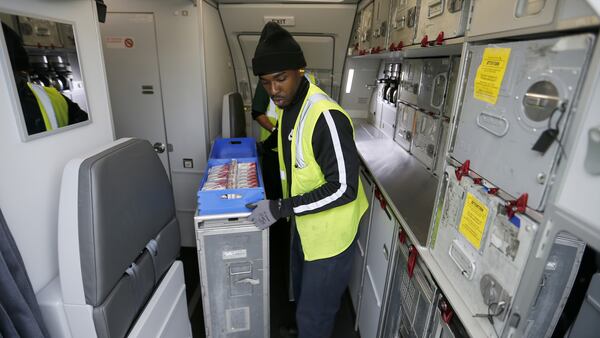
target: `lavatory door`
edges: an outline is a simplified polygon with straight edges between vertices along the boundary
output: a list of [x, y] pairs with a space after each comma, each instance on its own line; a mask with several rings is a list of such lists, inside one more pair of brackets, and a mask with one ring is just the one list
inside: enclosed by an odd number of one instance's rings
[[589, 34], [582, 34], [556, 38], [514, 42], [490, 45], [470, 46], [468, 50], [471, 59], [467, 84], [464, 94], [453, 153], [453, 157], [460, 162], [470, 160], [470, 168], [493, 184], [515, 197], [528, 193], [529, 207], [539, 210], [543, 209], [547, 188], [554, 166], [563, 150], [560, 141], [566, 124], [577, 97], [577, 93], [585, 73], [594, 36]]
[[116, 138], [131, 137], [146, 139], [154, 144], [154, 148], [169, 175], [169, 154], [167, 150], [167, 139], [159, 73], [158, 58], [154, 15], [149, 13], [111, 13], [107, 14], [106, 22], [100, 26], [102, 39], [115, 133]]

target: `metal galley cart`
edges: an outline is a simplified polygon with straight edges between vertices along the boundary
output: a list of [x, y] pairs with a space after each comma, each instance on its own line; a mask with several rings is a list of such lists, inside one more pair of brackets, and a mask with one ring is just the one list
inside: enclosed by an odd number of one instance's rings
[[217, 139], [212, 148], [205, 173], [198, 192], [198, 209], [195, 216], [195, 223], [203, 307], [206, 332], [207, 337], [252, 337], [261, 338], [269, 336], [269, 261], [268, 230], [261, 231], [247, 219], [251, 212], [244, 205], [264, 199], [264, 187], [257, 159], [256, 142], [253, 138]]

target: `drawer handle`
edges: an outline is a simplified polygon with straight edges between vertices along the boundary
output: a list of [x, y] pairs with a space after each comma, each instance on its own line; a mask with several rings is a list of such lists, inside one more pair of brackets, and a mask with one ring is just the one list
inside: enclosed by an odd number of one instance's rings
[[389, 259], [389, 252], [387, 247], [385, 243], [383, 246], [383, 251], [385, 260], [388, 261]]

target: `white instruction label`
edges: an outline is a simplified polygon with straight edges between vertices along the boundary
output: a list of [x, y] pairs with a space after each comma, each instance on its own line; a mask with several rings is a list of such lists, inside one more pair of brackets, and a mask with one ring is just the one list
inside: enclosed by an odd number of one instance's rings
[[225, 260], [235, 259], [246, 258], [247, 256], [247, 250], [245, 249], [238, 249], [240, 250], [236, 250], [224, 251], [222, 253], [222, 259]]

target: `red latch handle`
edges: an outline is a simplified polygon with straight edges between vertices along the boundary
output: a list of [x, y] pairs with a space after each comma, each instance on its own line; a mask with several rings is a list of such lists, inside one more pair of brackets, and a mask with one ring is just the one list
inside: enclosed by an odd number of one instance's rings
[[443, 43], [444, 37], [444, 33], [442, 30], [438, 35], [435, 42], [437, 46], [438, 45], [442, 45]]
[[473, 178], [473, 183], [477, 185], [481, 185], [482, 183], [482, 178]]
[[382, 192], [378, 189], [376, 189], [375, 192], [375, 196], [379, 202], [381, 207], [381, 208], [385, 210], [387, 206], [387, 203], [385, 199], [381, 193]]
[[400, 51], [402, 50], [404, 46], [403, 41], [400, 41], [397, 46], [396, 50]]
[[509, 219], [513, 217], [517, 212], [519, 213], [523, 213], [526, 211], [528, 199], [528, 194], [524, 193], [516, 200], [514, 200], [508, 201], [505, 207]]
[[428, 45], [428, 37], [426, 34], [422, 39], [420, 45], [421, 43], [421, 47], [427, 47]]
[[399, 242], [403, 244], [406, 242], [406, 237], [407, 235], [405, 231], [403, 230], [405, 229], [401, 229], [399, 235], [398, 234]]
[[392, 42], [389, 47], [389, 49], [388, 47], [389, 51], [396, 51], [396, 47], [395, 43]]
[[463, 176], [468, 176], [469, 174], [470, 160], [466, 160], [460, 167], [455, 170], [455, 174], [458, 181], [460, 181], [461, 180]]
[[412, 278], [414, 273], [414, 269], [416, 264], [418, 255], [418, 251], [416, 247], [412, 244], [409, 249], [409, 255], [407, 265], [407, 270], [409, 278]]
[[439, 304], [439, 309], [441, 313], [441, 317], [443, 321], [448, 325], [452, 318], [454, 313], [452, 308], [450, 306], [446, 300], [447, 299], [441, 298]]

